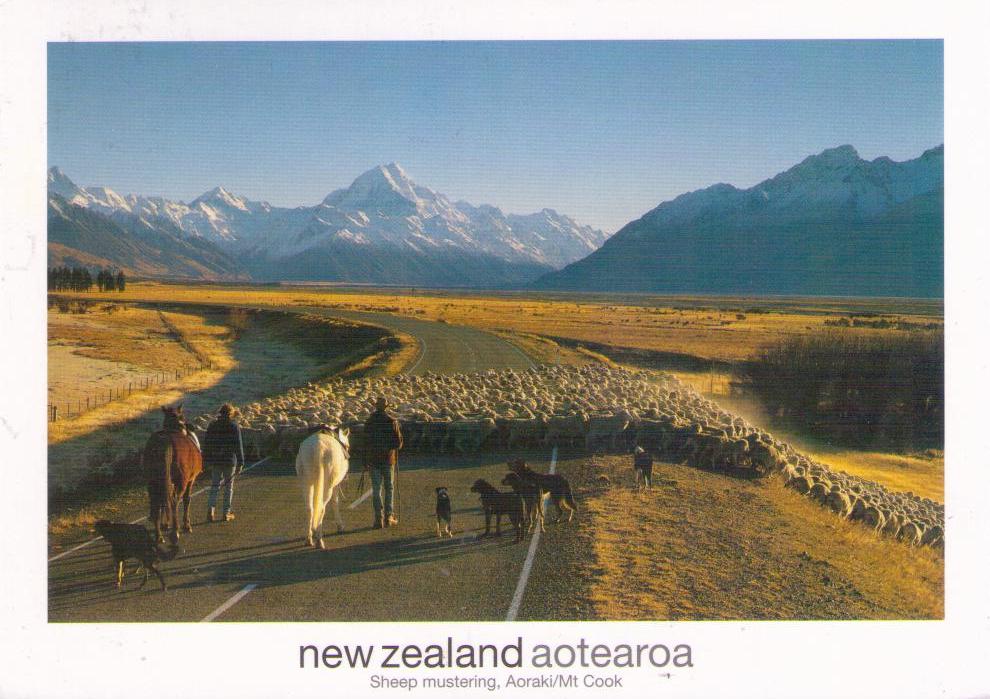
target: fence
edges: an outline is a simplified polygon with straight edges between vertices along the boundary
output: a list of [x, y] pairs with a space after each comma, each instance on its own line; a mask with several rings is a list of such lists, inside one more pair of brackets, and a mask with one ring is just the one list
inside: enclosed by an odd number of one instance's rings
[[52, 422], [73, 417], [77, 417], [87, 411], [130, 396], [133, 392], [145, 390], [153, 386], [162, 385], [204, 369], [213, 369], [214, 365], [209, 362], [195, 369], [162, 371], [142, 377], [124, 384], [97, 391], [84, 398], [80, 398], [75, 400], [48, 404], [48, 421]]

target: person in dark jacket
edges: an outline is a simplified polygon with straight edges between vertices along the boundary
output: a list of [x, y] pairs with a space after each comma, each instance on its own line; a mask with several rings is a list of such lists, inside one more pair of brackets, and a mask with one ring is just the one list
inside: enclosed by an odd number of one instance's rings
[[403, 444], [401, 429], [399, 423], [387, 411], [387, 401], [383, 398], [378, 398], [375, 410], [366, 421], [363, 434], [364, 448], [363, 453], [364, 467], [370, 470], [371, 475], [374, 515], [374, 529], [398, 525], [398, 520], [393, 510], [394, 484], [397, 467], [397, 455]]
[[653, 466], [653, 460], [652, 455], [640, 446], [636, 446], [634, 452], [634, 464], [635, 478], [637, 489], [640, 487], [641, 480], [646, 489], [651, 489], [651, 485]]
[[229, 404], [225, 404], [220, 407], [217, 418], [208, 426], [203, 442], [202, 451], [204, 469], [212, 470], [212, 480], [208, 498], [208, 523], [217, 521], [216, 506], [221, 484], [224, 490], [221, 520], [230, 521], [234, 519], [232, 507], [234, 480], [244, 467], [245, 461], [241, 432], [236, 420], [236, 410]]

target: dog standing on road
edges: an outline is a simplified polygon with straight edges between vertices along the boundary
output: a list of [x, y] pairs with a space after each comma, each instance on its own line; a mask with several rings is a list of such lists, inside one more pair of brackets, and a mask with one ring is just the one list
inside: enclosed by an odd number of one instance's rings
[[522, 497], [526, 508], [525, 517], [527, 524], [527, 532], [532, 532], [537, 525], [540, 532], [545, 532], [544, 521], [543, 500], [540, 489], [535, 483], [525, 480], [515, 472], [509, 472], [500, 483], [510, 486], [515, 493]]
[[143, 569], [144, 575], [142, 582], [138, 589], [143, 588], [149, 577], [149, 570], [155, 573], [161, 584], [162, 592], [168, 588], [156, 562], [173, 560], [178, 552], [178, 546], [174, 542], [168, 550], [160, 549], [153, 534], [140, 524], [113, 523], [107, 520], [100, 520], [94, 524], [95, 530], [109, 543], [116, 568], [116, 588], [122, 590], [125, 561], [132, 558], [138, 560], [140, 564], [139, 569]]
[[485, 531], [482, 537], [490, 535], [490, 522], [493, 514], [496, 518], [494, 536], [501, 536], [500, 524], [502, 515], [509, 517], [515, 531], [515, 543], [521, 541], [523, 537], [523, 523], [524, 504], [521, 496], [513, 492], [502, 492], [483, 479], [477, 479], [470, 490], [479, 494], [485, 517]]
[[577, 508], [569, 483], [566, 478], [558, 474], [541, 474], [532, 469], [521, 459], [515, 459], [508, 464], [510, 470], [521, 477], [523, 481], [527, 481], [534, 484], [540, 489], [541, 495], [549, 494], [557, 509], [557, 517], [555, 521], [559, 522], [566, 508], [568, 515], [568, 523], [572, 520]]
[[447, 488], [442, 486], [436, 488], [436, 509], [435, 507], [437, 536], [441, 538], [446, 534], [448, 537], [452, 537], [451, 529], [452, 515], [452, 508]]

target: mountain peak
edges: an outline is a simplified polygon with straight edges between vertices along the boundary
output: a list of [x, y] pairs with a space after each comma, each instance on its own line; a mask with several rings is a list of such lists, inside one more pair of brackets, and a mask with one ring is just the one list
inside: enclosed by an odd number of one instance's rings
[[429, 197], [430, 191], [417, 187], [398, 163], [393, 162], [383, 165], [378, 165], [357, 177], [347, 189], [335, 191], [325, 198], [324, 204], [341, 208], [348, 211], [361, 210], [386, 212], [397, 215], [409, 215], [417, 211], [418, 205], [422, 203], [422, 195]]
[[808, 157], [805, 162], [813, 162], [825, 165], [831, 167], [838, 167], [854, 163], [859, 161], [860, 157], [856, 149], [851, 144], [847, 144], [827, 149], [816, 155]]
[[78, 189], [74, 182], [57, 166], [52, 166], [48, 171], [47, 179], [49, 188], [61, 195], [65, 196], [67, 192], [74, 192]]
[[195, 206], [202, 203], [221, 204], [226, 206], [244, 211], [248, 211], [247, 203], [245, 199], [231, 193], [222, 186], [218, 186], [201, 195], [191, 202], [191, 206]]

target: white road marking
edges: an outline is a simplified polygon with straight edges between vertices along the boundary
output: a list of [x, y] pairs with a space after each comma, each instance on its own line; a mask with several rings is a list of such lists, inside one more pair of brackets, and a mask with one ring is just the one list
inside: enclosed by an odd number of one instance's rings
[[201, 623], [206, 623], [214, 621], [218, 617], [239, 601], [250, 592], [257, 587], [257, 583], [250, 583], [201, 620]]
[[[510, 622], [515, 620], [518, 614], [523, 598], [539, 542], [541, 531], [537, 528], [532, 536], [531, 543], [520, 576], [517, 586], [505, 620]], [[554, 445], [549, 472], [550, 474], [554, 474], [557, 461], [558, 449]]]
[[[99, 540], [103, 537], [96, 537], [71, 548], [48, 559], [49, 563], [53, 562], [85, 547]], [[241, 471], [243, 473], [269, 460], [271, 457], [266, 457], [251, 465], [246, 467]], [[207, 490], [211, 486], [205, 486], [192, 493], [190, 497], [194, 497]], [[148, 519], [147, 515], [130, 522], [129, 524], [137, 524]]]
[[372, 491], [373, 490], [369, 489], [348, 506], [348, 509], [353, 509], [372, 495]]
[[427, 350], [427, 346], [425, 341], [422, 337], [411, 335], [419, 342], [420, 348], [420, 353], [415, 363], [408, 369], [401, 373], [408, 375], [412, 374], [422, 361], [426, 354]]

